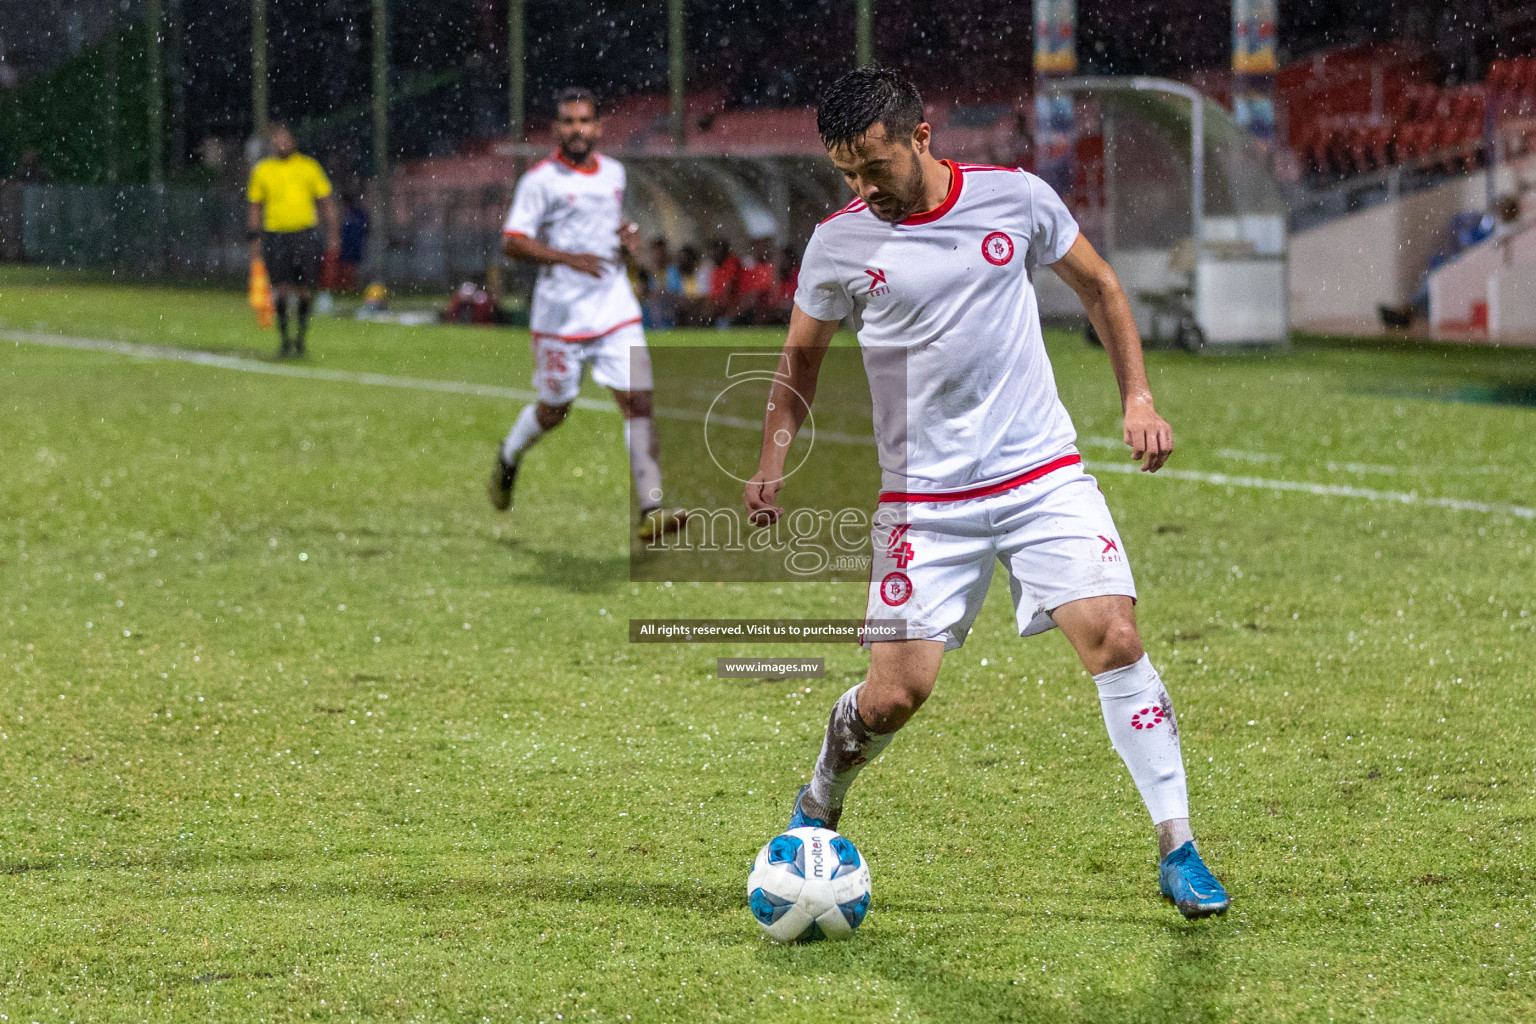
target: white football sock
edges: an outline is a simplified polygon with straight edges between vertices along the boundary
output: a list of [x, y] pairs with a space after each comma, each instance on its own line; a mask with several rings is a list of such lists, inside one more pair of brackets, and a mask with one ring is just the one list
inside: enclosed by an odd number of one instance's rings
[[528, 405], [522, 410], [502, 445], [500, 452], [502, 461], [509, 465], [517, 464], [524, 452], [542, 437], [546, 431], [538, 423], [535, 405]]
[[633, 478], [641, 509], [650, 509], [660, 506], [662, 502], [662, 481], [658, 458], [659, 454], [659, 440], [656, 434], [652, 417], [636, 417], [624, 419], [624, 436], [629, 455]]
[[1093, 676], [1099, 692], [1101, 707], [1112, 744], [1126, 765], [1154, 822], [1188, 818], [1188, 796], [1176, 721], [1170, 698], [1148, 656], [1144, 655], [1137, 663]]
[[863, 767], [881, 754], [897, 733], [874, 733], [864, 724], [857, 711], [857, 696], [860, 686], [855, 686], [844, 693], [833, 707], [821, 751], [815, 766], [809, 789], [802, 801], [802, 806], [810, 816], [824, 818], [840, 811], [848, 790]]

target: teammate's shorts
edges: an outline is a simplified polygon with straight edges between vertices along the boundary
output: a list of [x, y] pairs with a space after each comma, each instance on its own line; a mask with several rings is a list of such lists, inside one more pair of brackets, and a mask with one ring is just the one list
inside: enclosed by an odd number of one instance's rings
[[589, 366], [592, 379], [599, 385], [622, 391], [636, 390], [647, 391], [653, 388], [652, 372], [643, 332], [639, 324], [628, 324], [591, 340], [567, 341], [548, 335], [534, 334], [532, 339], [535, 362], [533, 385], [541, 402], [551, 405], [566, 405], [578, 396], [583, 373]]
[[312, 228], [291, 232], [264, 232], [261, 239], [262, 256], [272, 284], [300, 287], [315, 287], [320, 284], [323, 247], [318, 230]]
[[873, 553], [866, 619], [904, 620], [906, 639], [943, 639], [946, 651], [961, 647], [986, 597], [995, 563], [1001, 563], [1008, 574], [1019, 634], [1026, 637], [1055, 627], [1048, 612], [1075, 600], [1110, 595], [1136, 596], [1133, 577], [1115, 524], [1095, 479], [1074, 460], [1017, 486], [972, 498], [893, 502], [883, 495], [872, 530]]

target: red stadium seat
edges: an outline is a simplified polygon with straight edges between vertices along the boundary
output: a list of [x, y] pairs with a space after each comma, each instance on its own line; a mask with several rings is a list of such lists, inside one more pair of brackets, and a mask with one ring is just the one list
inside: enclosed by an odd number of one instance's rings
[[1431, 121], [1435, 118], [1440, 99], [1440, 90], [1432, 85], [1418, 85], [1405, 90], [1406, 103], [1404, 116], [1406, 120], [1417, 122]]
[[1399, 125], [1396, 132], [1395, 150], [1398, 161], [1411, 160], [1423, 156], [1430, 150], [1432, 126], [1420, 123], [1406, 122]]
[[1325, 176], [1332, 173], [1329, 158], [1329, 149], [1330, 133], [1323, 126], [1314, 126], [1309, 129], [1303, 149], [1311, 172], [1316, 175]]
[[1511, 61], [1511, 66], [1509, 86], [1510, 92], [1521, 97], [1529, 97], [1536, 96], [1536, 58], [1525, 57]]
[[1381, 169], [1389, 166], [1393, 163], [1392, 138], [1393, 134], [1391, 126], [1387, 124], [1379, 124], [1368, 129], [1365, 143], [1373, 169]]
[[1486, 107], [1484, 89], [1480, 86], [1468, 85], [1447, 94], [1450, 108], [1449, 115], [1455, 121], [1474, 121], [1482, 123]]
[[1508, 92], [1515, 67], [1512, 61], [1505, 59], [1492, 61], [1485, 83], [1490, 93], [1498, 96]]
[[1366, 129], [1358, 125], [1354, 125], [1347, 128], [1344, 134], [1350, 157], [1350, 170], [1356, 174], [1366, 173], [1373, 169], [1368, 146]]

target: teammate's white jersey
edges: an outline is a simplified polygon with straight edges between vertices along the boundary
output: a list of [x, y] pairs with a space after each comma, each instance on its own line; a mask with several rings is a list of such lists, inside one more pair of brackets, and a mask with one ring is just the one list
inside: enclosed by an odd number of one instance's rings
[[1041, 179], [1022, 170], [946, 162], [953, 174], [949, 193], [938, 208], [894, 224], [879, 220], [858, 200], [818, 225], [803, 257], [795, 303], [805, 313], [820, 320], [838, 320], [856, 311], [863, 321], [857, 334], [872, 393], [883, 488], [889, 497], [984, 491], [1075, 450], [1075, 429], [1059, 397], [1044, 346], [1032, 278], [1036, 267], [1060, 260], [1078, 237], [1077, 223], [1053, 190]]
[[567, 341], [589, 340], [641, 320], [640, 308], [625, 271], [618, 234], [627, 175], [621, 163], [606, 156], [593, 154], [597, 166], [590, 170], [579, 169], [557, 153], [526, 171], [516, 186], [513, 203], [504, 225], [504, 234], [522, 234], [563, 252], [596, 254], [608, 261], [603, 277], [596, 278], [565, 266], [542, 266], [534, 291], [530, 327], [535, 336], [555, 337]]

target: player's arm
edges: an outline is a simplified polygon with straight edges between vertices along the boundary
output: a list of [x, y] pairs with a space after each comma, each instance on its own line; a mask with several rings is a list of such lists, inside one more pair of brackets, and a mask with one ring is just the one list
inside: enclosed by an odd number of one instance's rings
[[263, 220], [263, 203], [251, 200], [248, 204], [247, 231], [247, 238], [249, 245], [250, 257], [253, 261], [260, 258], [260, 242]]
[[1173, 449], [1171, 426], [1156, 413], [1145, 369], [1141, 344], [1129, 302], [1114, 271], [1082, 235], [1078, 235], [1066, 254], [1050, 266], [1077, 294], [1110, 359], [1122, 396], [1124, 440], [1133, 452], [1133, 461], [1143, 461], [1142, 471], [1153, 473], [1165, 464]]
[[258, 163], [251, 171], [247, 187], [248, 210], [247, 221], [247, 236], [250, 258], [253, 263], [261, 258], [260, 241], [264, 221], [263, 214], [266, 190], [262, 174], [262, 164]]
[[513, 202], [503, 226], [503, 251], [507, 257], [544, 266], [566, 266], [594, 277], [603, 277], [606, 261], [596, 254], [567, 252], [556, 249], [538, 240], [537, 236], [546, 222], [552, 203], [539, 176], [530, 172], [519, 180], [514, 191]]
[[527, 261], [542, 265], [563, 265], [594, 277], [602, 277], [607, 261], [595, 254], [567, 252], [555, 249], [528, 235], [515, 232], [508, 232], [504, 234], [503, 251], [509, 258]]
[[775, 504], [783, 482], [783, 472], [789, 447], [806, 417], [814, 397], [821, 363], [840, 321], [814, 319], [795, 305], [792, 310], [787, 339], [773, 380], [769, 388], [764, 421], [763, 440], [758, 471], [746, 486], [743, 497], [751, 522], [758, 526], [775, 522], [784, 510]]

